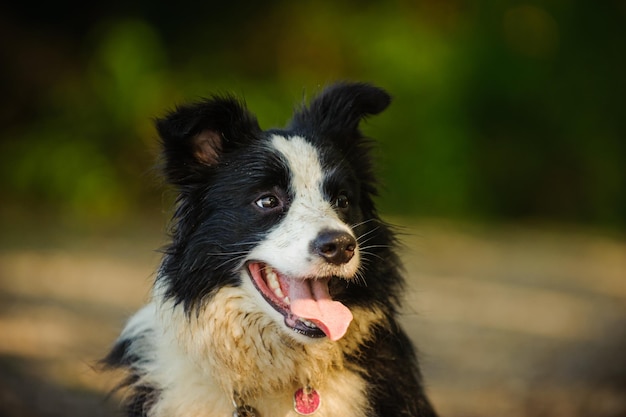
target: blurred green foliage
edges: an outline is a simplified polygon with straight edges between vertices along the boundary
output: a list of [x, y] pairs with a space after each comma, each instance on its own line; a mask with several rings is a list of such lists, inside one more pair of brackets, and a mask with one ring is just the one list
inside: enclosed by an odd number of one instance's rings
[[1, 191], [6, 212], [42, 210], [85, 221], [106, 221], [136, 214], [137, 210], [162, 210], [162, 190], [152, 169], [158, 153], [152, 119], [179, 103], [217, 92], [232, 92], [243, 97], [265, 128], [284, 125], [296, 104], [336, 79], [366, 80], [387, 88], [396, 100], [387, 112], [370, 120], [363, 130], [381, 142], [379, 152], [384, 191], [381, 206], [385, 213], [480, 219], [537, 219], [624, 228], [626, 222], [626, 7], [622, 1], [587, 2], [545, 1], [346, 1], [188, 2], [170, 4], [109, 2], [105, 5], [43, 3], [14, 5], [0, 14], [2, 92], [0, 151]]

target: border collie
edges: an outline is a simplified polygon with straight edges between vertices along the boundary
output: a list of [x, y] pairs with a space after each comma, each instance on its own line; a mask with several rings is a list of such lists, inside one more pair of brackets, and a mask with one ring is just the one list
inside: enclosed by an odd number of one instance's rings
[[127, 416], [165, 417], [248, 416], [436, 416], [424, 392], [414, 348], [396, 320], [403, 283], [392, 230], [380, 219], [372, 201], [377, 192], [370, 153], [371, 142], [358, 131], [361, 120], [384, 110], [392, 100], [384, 90], [364, 83], [337, 83], [297, 110], [286, 128], [263, 131], [242, 103], [231, 96], [217, 96], [178, 108], [156, 122], [162, 145], [164, 175], [179, 193], [172, 228], [172, 240], [166, 250], [156, 278], [151, 302], [131, 318], [104, 362], [105, 366], [127, 370]]

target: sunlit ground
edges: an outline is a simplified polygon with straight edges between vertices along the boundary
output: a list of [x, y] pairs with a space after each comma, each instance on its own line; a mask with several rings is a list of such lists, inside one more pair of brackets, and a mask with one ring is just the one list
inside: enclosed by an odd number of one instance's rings
[[[421, 221], [404, 230], [404, 258], [409, 279], [403, 322], [420, 349], [429, 394], [442, 416], [495, 416], [626, 416], [626, 241], [583, 231], [549, 231], [519, 227], [482, 227]], [[97, 359], [104, 355], [130, 314], [147, 299], [153, 275], [160, 259], [157, 250], [165, 242], [161, 226], [139, 227], [116, 233], [84, 235], [33, 230], [0, 238], [0, 416], [111, 416], [118, 398], [106, 400], [106, 395], [120, 375], [100, 374], [92, 369]]]

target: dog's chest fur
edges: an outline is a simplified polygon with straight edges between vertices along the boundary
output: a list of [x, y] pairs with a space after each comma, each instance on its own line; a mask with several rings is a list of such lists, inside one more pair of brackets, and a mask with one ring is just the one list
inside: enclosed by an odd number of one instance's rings
[[[367, 340], [368, 332], [354, 332], [339, 343], [323, 340], [311, 345], [299, 344], [281, 334], [274, 321], [266, 315], [255, 312], [253, 295], [244, 288], [228, 287], [220, 290], [198, 316], [189, 318], [181, 308], [173, 306], [171, 302], [154, 302], [145, 307], [130, 321], [123, 334], [133, 339], [129, 352], [145, 359], [137, 364], [139, 374], [143, 375], [141, 383], [162, 388], [153, 397], [154, 406], [149, 413], [150, 417], [173, 416], [231, 416], [235, 408], [234, 401], [239, 401], [254, 408], [262, 416], [297, 416], [293, 401], [295, 391], [309, 385], [320, 394], [321, 404], [315, 416], [366, 416], [369, 405], [366, 396], [366, 383], [362, 376], [365, 371], [345, 361], [343, 350], [354, 348]], [[353, 327], [366, 329], [383, 318], [379, 312], [356, 309]], [[161, 299], [157, 293], [155, 300]]]

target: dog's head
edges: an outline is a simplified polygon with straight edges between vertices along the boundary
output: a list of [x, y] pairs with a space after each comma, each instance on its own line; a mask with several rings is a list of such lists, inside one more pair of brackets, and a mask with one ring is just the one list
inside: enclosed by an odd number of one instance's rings
[[286, 129], [262, 131], [255, 119], [240, 102], [231, 97], [217, 97], [179, 108], [156, 123], [162, 140], [164, 170], [167, 180], [178, 188], [179, 194], [172, 242], [162, 269], [166, 295], [190, 311], [206, 302], [222, 287], [240, 287], [254, 294], [255, 302], [290, 332], [312, 338], [325, 337], [336, 340], [343, 336], [352, 318], [350, 306], [366, 302], [365, 295], [385, 284], [364, 282], [368, 266], [367, 255], [376, 256], [377, 246], [384, 247], [388, 239], [378, 220], [372, 199], [375, 189], [369, 152], [369, 141], [359, 132], [359, 123], [364, 117], [382, 112], [390, 103], [390, 96], [381, 89], [366, 84], [340, 83], [325, 90], [307, 106], [298, 110]]

